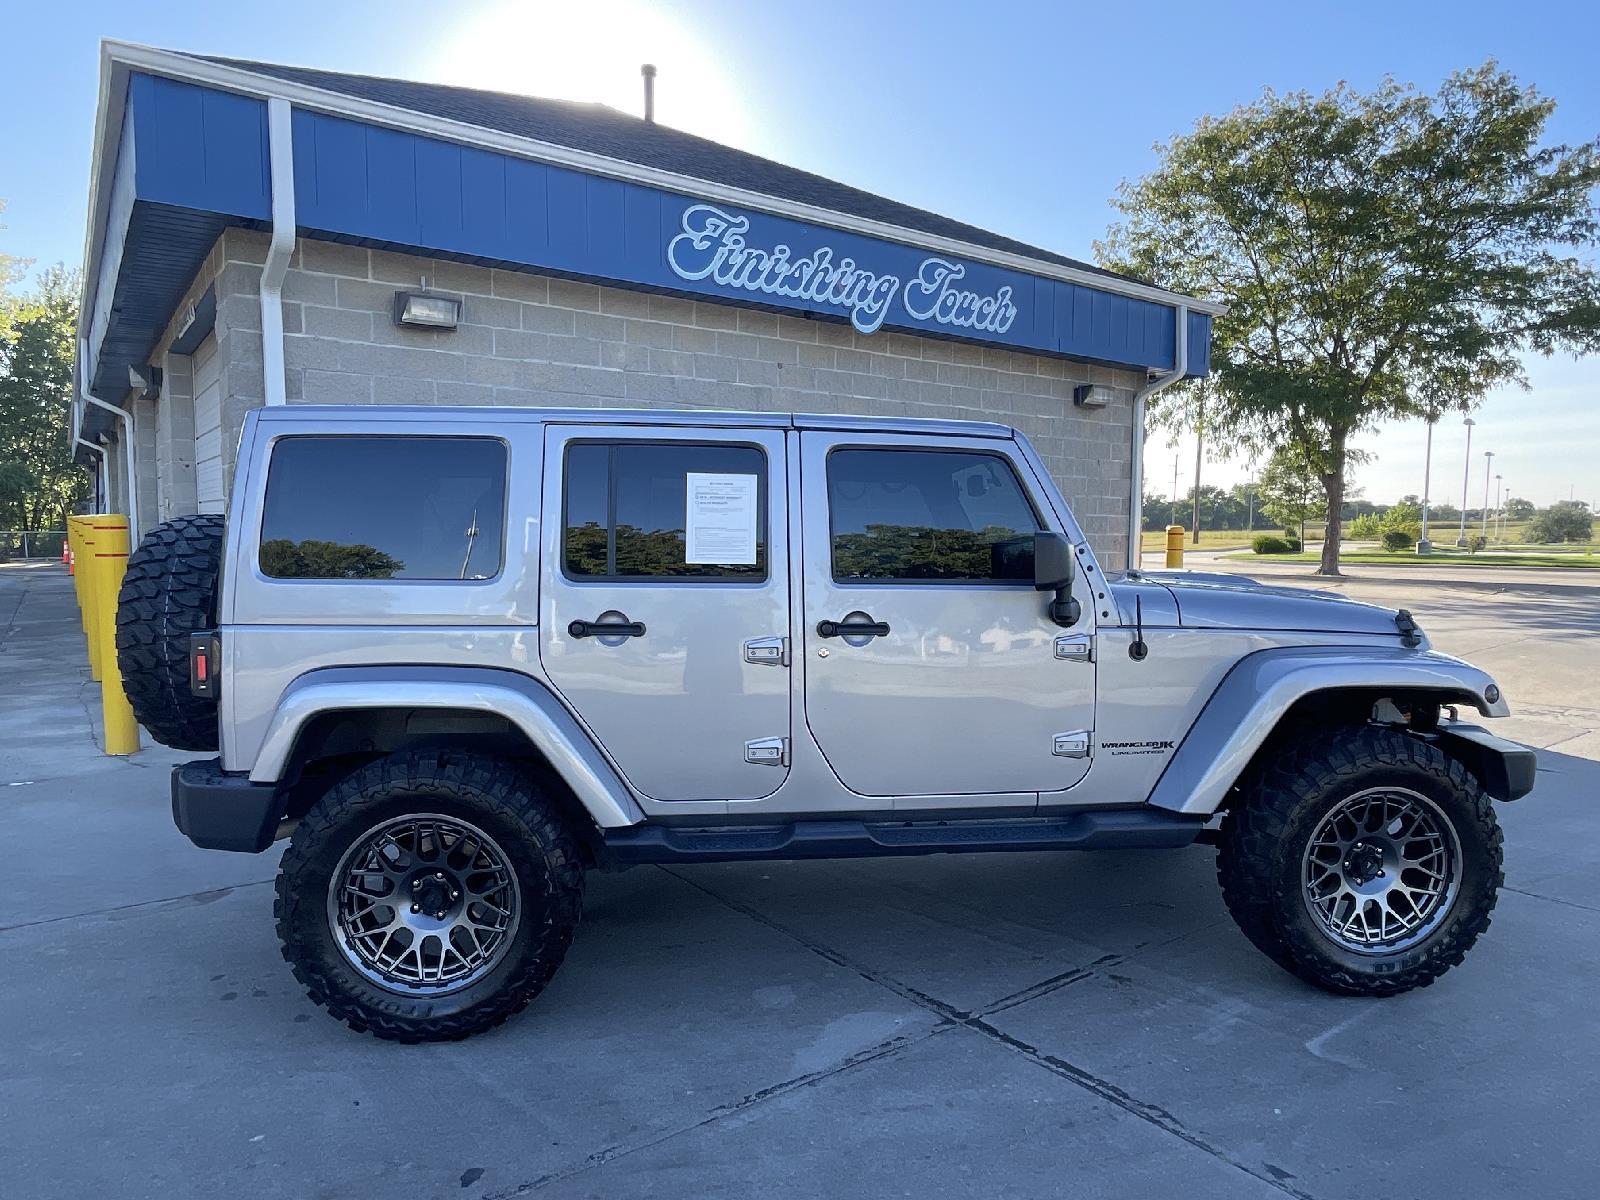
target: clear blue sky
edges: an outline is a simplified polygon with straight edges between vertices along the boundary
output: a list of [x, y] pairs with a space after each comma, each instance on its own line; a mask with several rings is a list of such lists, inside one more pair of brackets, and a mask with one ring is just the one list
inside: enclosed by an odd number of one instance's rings
[[[1600, 91], [1593, 56], [1600, 39], [1600, 7], [1590, 3], [1263, 3], [973, 3], [969, 0], [817, 0], [803, 4], [694, 0], [672, 3], [518, 0], [440, 3], [279, 0], [248, 6], [176, 0], [140, 4], [93, 2], [11, 5], [6, 20], [6, 70], [0, 77], [1, 250], [47, 263], [80, 260], [100, 36], [227, 55], [606, 101], [637, 109], [639, 62], [659, 63], [658, 104], [665, 121], [813, 171], [1083, 258], [1106, 228], [1117, 184], [1153, 166], [1152, 144], [1270, 88], [1322, 90], [1342, 79], [1365, 89], [1387, 73], [1431, 90], [1448, 71], [1494, 58], [1561, 104], [1549, 135], [1570, 142], [1600, 135]], [[1542, 504], [1569, 495], [1600, 501], [1600, 360], [1531, 362], [1532, 390], [1497, 393], [1484, 405], [1474, 439], [1473, 504], [1481, 503], [1484, 448], [1513, 490]], [[1402, 424], [1363, 441], [1377, 460], [1356, 472], [1367, 497], [1382, 501], [1422, 487], [1422, 427]], [[1460, 503], [1463, 446], [1459, 426], [1436, 436], [1433, 494]], [[1186, 490], [1192, 478], [1193, 444], [1171, 448], [1158, 435], [1146, 460], [1152, 490], [1170, 491], [1175, 453]], [[1243, 464], [1215, 463], [1204, 478], [1226, 484], [1243, 477]]]

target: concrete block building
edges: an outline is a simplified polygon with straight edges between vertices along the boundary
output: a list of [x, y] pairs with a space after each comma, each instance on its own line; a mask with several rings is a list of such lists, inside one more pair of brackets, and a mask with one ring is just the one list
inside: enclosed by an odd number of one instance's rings
[[1018, 426], [1037, 444], [1103, 562], [1121, 564], [1136, 543], [1144, 398], [1159, 386], [1208, 371], [1211, 305], [607, 108], [259, 63], [222, 60], [109, 42], [103, 46], [73, 432], [81, 462], [98, 470], [100, 506], [131, 513], [140, 531], [177, 514], [226, 510], [241, 419], [255, 405], [351, 403], [702, 408], [985, 419]]

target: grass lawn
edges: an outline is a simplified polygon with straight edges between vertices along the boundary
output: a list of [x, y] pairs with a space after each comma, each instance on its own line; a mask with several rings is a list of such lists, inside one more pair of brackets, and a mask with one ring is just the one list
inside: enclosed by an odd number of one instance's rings
[[[1475, 554], [1437, 551], [1429, 555], [1418, 555], [1413, 551], [1402, 552], [1366, 551], [1344, 551], [1340, 557], [1341, 563], [1422, 567], [1435, 566], [1545, 567], [1575, 569], [1600, 569], [1600, 556], [1590, 552], [1557, 552], [1549, 553], [1494, 552]], [[1319, 552], [1295, 554], [1257, 555], [1253, 553], [1230, 554], [1223, 556], [1230, 561], [1267, 563], [1272, 562], [1317, 563], [1322, 559]]]
[[[1253, 534], [1243, 530], [1201, 530], [1199, 549], [1207, 550], [1220, 550], [1234, 548], [1249, 548]], [[1144, 531], [1140, 543], [1144, 552], [1162, 552], [1166, 546], [1166, 535], [1164, 531]], [[1186, 531], [1184, 543], [1186, 549], [1194, 549], [1193, 534]]]

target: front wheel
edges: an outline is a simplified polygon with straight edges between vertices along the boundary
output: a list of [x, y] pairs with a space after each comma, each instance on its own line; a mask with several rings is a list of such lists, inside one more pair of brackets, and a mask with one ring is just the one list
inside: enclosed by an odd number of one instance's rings
[[275, 910], [284, 956], [312, 999], [358, 1031], [405, 1042], [456, 1040], [495, 1026], [520, 1010], [545, 986], [564, 957], [580, 916], [583, 873], [577, 846], [560, 815], [519, 769], [489, 757], [455, 752], [397, 754], [357, 770], [322, 797], [298, 824], [278, 875]]
[[1469, 771], [1431, 744], [1391, 728], [1368, 726], [1324, 732], [1287, 744], [1244, 783], [1221, 828], [1217, 868], [1226, 904], [1241, 929], [1255, 945], [1287, 970], [1329, 991], [1357, 995], [1391, 995], [1429, 984], [1461, 960], [1489, 924], [1502, 875], [1502, 838], [1490, 800]]

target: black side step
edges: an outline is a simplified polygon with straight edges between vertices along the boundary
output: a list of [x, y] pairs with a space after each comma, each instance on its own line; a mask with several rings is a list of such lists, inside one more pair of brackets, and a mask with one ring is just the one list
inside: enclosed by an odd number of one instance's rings
[[894, 856], [970, 852], [1040, 851], [1074, 849], [1178, 848], [1196, 841], [1206, 819], [1152, 808], [1082, 812], [1044, 818], [915, 822], [864, 822], [857, 820], [814, 820], [779, 825], [696, 828], [644, 824], [604, 831], [605, 847], [616, 865], [655, 863]]

